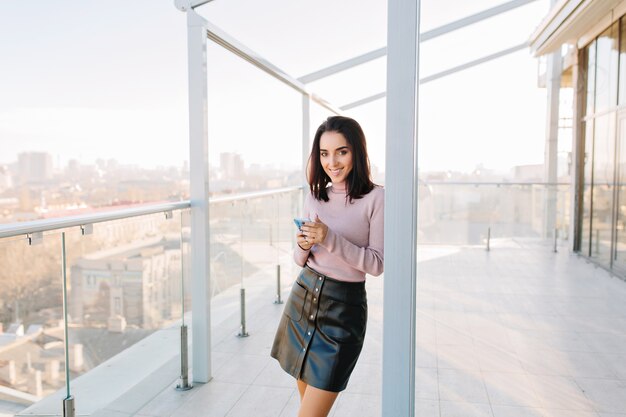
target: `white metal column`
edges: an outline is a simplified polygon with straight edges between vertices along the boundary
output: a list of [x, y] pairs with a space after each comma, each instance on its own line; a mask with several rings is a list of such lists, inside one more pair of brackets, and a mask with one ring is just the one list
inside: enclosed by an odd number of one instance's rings
[[388, 0], [388, 29], [386, 145], [385, 218], [385, 266], [384, 299], [382, 416], [411, 417], [415, 415], [415, 385], [416, 277], [417, 211], [417, 111], [419, 82], [419, 0]]
[[560, 94], [561, 72], [561, 55], [560, 50], [558, 50], [548, 55], [547, 60], [546, 80], [547, 98], [547, 109], [546, 134], [544, 164], [544, 180], [548, 184], [545, 196], [544, 225], [544, 229], [543, 233], [544, 237], [552, 237], [556, 226], [557, 196], [557, 181], [559, 114]]
[[570, 251], [580, 251], [579, 243], [579, 221], [582, 211], [579, 205], [582, 201], [579, 194], [582, 190], [582, 185], [584, 169], [584, 163], [581, 159], [585, 152], [584, 147], [580, 147], [582, 140], [582, 125], [581, 120], [584, 114], [583, 104], [584, 100], [578, 88], [583, 81], [579, 69], [579, 62], [580, 52], [576, 46], [573, 52], [572, 73], [572, 86], [574, 87], [573, 98], [572, 133], [570, 164], [570, 184], [569, 188], [570, 196], [569, 205], [570, 209], [569, 213], [569, 229], [568, 238]]
[[207, 38], [206, 20], [191, 10], [187, 10], [188, 39], [189, 113], [190, 144], [191, 240], [192, 311], [192, 335], [193, 381], [203, 383], [207, 382], [211, 379], [210, 306], [210, 267], [209, 188], [208, 139], [207, 80], [207, 56], [206, 52]]
[[[546, 134], [544, 164], [544, 180], [548, 184], [545, 196], [543, 238], [553, 237], [555, 232], [557, 212], [557, 190], [556, 186], [557, 180], [558, 148], [560, 92], [562, 60], [560, 49], [547, 56], [546, 79], [547, 102]], [[557, 0], [551, 0], [551, 8], [556, 4]]]

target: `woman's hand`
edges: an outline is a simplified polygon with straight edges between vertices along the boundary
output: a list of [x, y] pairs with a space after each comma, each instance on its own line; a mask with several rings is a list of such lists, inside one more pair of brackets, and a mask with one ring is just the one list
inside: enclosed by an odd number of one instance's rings
[[302, 231], [298, 234], [297, 239], [298, 243], [303, 249], [307, 250], [311, 248], [314, 244], [322, 243], [326, 237], [328, 232], [328, 227], [321, 221], [317, 215], [314, 222], [306, 222], [302, 227]]
[[304, 250], [310, 250], [313, 245], [313, 243], [308, 241], [308, 238], [303, 234], [304, 233], [299, 231], [297, 234], [297, 244]]

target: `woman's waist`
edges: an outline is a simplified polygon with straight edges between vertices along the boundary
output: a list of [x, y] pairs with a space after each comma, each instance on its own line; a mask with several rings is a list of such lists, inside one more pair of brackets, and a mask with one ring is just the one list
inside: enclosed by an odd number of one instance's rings
[[321, 273], [315, 270], [309, 266], [305, 266], [302, 270], [297, 279], [300, 285], [310, 291], [315, 291], [316, 288], [320, 288], [320, 282], [321, 280], [321, 297], [325, 296], [343, 302], [351, 304], [361, 304], [366, 298], [365, 281], [354, 282], [338, 280]]
[[305, 267], [309, 267], [318, 273], [338, 281], [352, 283], [363, 283], [366, 279], [366, 275], [364, 272], [354, 268], [342, 262], [336, 262], [336, 260], [320, 254], [311, 254], [306, 261]]

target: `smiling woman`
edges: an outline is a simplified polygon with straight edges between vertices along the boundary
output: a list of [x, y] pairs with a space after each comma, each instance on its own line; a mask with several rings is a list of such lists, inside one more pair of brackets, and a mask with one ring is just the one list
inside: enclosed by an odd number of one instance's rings
[[283, 369], [296, 379], [301, 401], [299, 417], [326, 416], [340, 391], [345, 389], [363, 346], [367, 321], [367, 304], [365, 286], [365, 274], [377, 276], [383, 272], [383, 243], [384, 191], [371, 180], [365, 137], [359, 124], [354, 119], [334, 115], [321, 124], [316, 133], [311, 152], [309, 168], [309, 183], [311, 192], [305, 200], [303, 215], [314, 221], [306, 221], [296, 235], [297, 245], [294, 254], [295, 263], [303, 268], [294, 285], [278, 328], [271, 355], [278, 360]]

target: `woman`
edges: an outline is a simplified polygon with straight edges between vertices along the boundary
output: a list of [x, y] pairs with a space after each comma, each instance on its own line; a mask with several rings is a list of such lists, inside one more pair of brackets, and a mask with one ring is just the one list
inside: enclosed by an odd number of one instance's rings
[[297, 233], [297, 245], [294, 255], [295, 262], [303, 268], [294, 284], [278, 328], [271, 355], [278, 360], [282, 368], [296, 379], [301, 401], [299, 417], [326, 417], [339, 392], [344, 390], [363, 346], [367, 317], [367, 305], [365, 287], [365, 273], [377, 276], [383, 272], [383, 240], [384, 190], [372, 182], [365, 138], [361, 127], [354, 119], [334, 115], [321, 124], [315, 135], [310, 158], [309, 177], [310, 192], [305, 199], [304, 216], [312, 220], [305, 223]]

